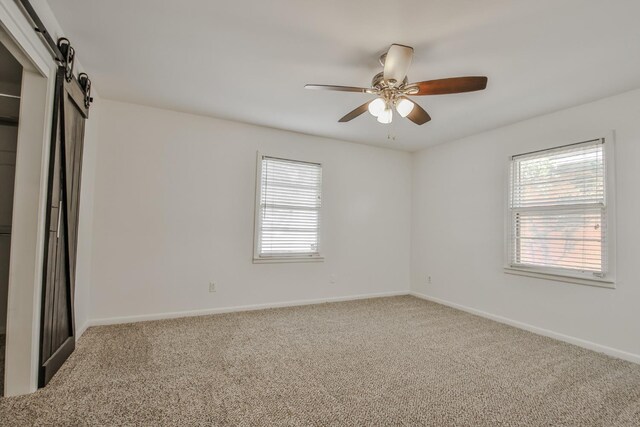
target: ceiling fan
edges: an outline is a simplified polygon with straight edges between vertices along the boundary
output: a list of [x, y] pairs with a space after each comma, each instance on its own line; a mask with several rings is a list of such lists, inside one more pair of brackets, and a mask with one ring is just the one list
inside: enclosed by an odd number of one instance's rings
[[412, 61], [413, 53], [413, 47], [396, 44], [392, 44], [387, 52], [380, 56], [379, 60], [384, 70], [374, 76], [370, 88], [343, 86], [309, 84], [305, 85], [305, 89], [329, 90], [372, 94], [378, 97], [358, 107], [341, 118], [338, 122], [347, 122], [359, 116], [368, 110], [376, 118], [379, 123], [392, 123], [394, 106], [399, 116], [407, 118], [419, 126], [432, 119], [425, 110], [407, 96], [413, 96], [451, 94], [475, 91], [486, 89], [487, 77], [482, 76], [458, 77], [409, 83], [406, 75]]

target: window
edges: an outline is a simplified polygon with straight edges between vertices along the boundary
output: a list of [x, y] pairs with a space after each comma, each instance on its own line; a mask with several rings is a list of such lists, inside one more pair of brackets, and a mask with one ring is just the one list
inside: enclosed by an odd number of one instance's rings
[[258, 154], [258, 160], [255, 235], [254, 262], [282, 261], [321, 260], [319, 244], [322, 168], [320, 164], [270, 157]]
[[509, 217], [508, 268], [604, 282], [608, 280], [610, 230], [608, 216], [607, 173], [606, 169], [608, 162], [605, 155], [605, 139], [598, 139], [547, 150], [513, 156], [511, 160], [509, 194]]

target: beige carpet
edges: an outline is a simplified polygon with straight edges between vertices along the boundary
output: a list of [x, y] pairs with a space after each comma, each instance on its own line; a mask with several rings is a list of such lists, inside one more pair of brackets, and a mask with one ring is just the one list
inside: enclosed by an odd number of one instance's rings
[[52, 425], [67, 426], [99, 425], [174, 426], [199, 425], [404, 425], [408, 426], [427, 425], [557, 425], [640, 426], [640, 365], [625, 362], [408, 296], [92, 328], [79, 341], [77, 349], [48, 387], [31, 396], [0, 399], [0, 426]]

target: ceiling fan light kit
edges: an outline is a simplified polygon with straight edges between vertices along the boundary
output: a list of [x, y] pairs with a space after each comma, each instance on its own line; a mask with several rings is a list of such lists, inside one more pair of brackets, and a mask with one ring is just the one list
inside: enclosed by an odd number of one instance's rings
[[393, 112], [391, 108], [387, 106], [380, 115], [377, 116], [377, 120], [379, 123], [388, 124], [392, 122], [393, 114]]
[[370, 114], [376, 117], [380, 116], [385, 110], [387, 106], [385, 101], [381, 98], [377, 98], [370, 102], [368, 106], [368, 110]]
[[388, 51], [379, 57], [383, 71], [375, 75], [369, 88], [345, 86], [308, 84], [304, 87], [308, 89], [354, 92], [376, 95], [375, 99], [364, 104], [353, 110], [341, 118], [338, 122], [347, 122], [368, 111], [381, 123], [387, 124], [392, 122], [394, 108], [401, 117], [406, 118], [416, 124], [421, 125], [431, 120], [429, 114], [407, 96], [413, 96], [451, 94], [476, 91], [485, 89], [487, 84], [487, 77], [482, 76], [458, 77], [410, 83], [407, 78], [407, 72], [411, 64], [413, 56], [413, 47], [396, 44], [392, 44]]
[[378, 119], [378, 122], [387, 124], [392, 122], [393, 114], [393, 106], [399, 115], [404, 118], [410, 114], [415, 105], [412, 101], [405, 97], [399, 97], [387, 99], [383, 97], [376, 98], [368, 104], [368, 109], [369, 113]]
[[399, 99], [398, 99], [396, 103], [396, 109], [399, 115], [404, 118], [408, 116], [412, 111], [415, 105], [412, 101], [407, 98], [403, 97]]

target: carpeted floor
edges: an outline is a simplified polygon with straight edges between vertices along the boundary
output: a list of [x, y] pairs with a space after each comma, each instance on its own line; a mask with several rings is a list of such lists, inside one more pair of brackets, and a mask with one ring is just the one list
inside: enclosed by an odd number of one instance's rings
[[537, 425], [640, 426], [640, 366], [536, 335], [443, 306], [407, 296], [91, 328], [78, 342], [77, 350], [45, 389], [28, 396], [0, 399], [0, 426], [52, 425], [61, 426], [105, 425], [170, 426], [207, 425], [377, 425], [459, 425]]

